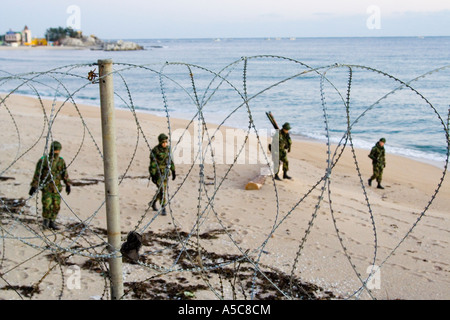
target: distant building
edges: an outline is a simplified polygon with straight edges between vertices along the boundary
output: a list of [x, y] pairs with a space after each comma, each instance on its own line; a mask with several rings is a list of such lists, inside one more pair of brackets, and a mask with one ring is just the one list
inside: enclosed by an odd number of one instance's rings
[[31, 31], [27, 28], [29, 27], [25, 26], [23, 31], [21, 32], [13, 31], [10, 29], [11, 30], [5, 33], [4, 40], [6, 44], [9, 44], [14, 46], [23, 45], [30, 45], [32, 44], [32, 40]]
[[16, 32], [11, 30], [5, 33], [5, 42], [8, 44], [20, 44], [21, 42], [22, 36], [20, 32]]
[[47, 40], [44, 38], [33, 38], [31, 42], [31, 46], [47, 46], [48, 44]]
[[30, 45], [32, 41], [31, 32], [26, 25], [22, 33], [22, 44], [26, 45]]

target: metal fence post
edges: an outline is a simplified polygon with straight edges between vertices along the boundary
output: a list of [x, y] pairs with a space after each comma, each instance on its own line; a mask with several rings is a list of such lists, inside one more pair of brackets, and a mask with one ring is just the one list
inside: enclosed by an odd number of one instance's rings
[[112, 70], [112, 60], [109, 59], [105, 60], [98, 60], [100, 89], [101, 120], [102, 126], [103, 159], [104, 163], [105, 191], [107, 222], [107, 227], [109, 248], [110, 252], [116, 254], [109, 259], [111, 288], [111, 297], [113, 300], [120, 299], [123, 295], [123, 287], [122, 258], [120, 254], [121, 239], [120, 222], [120, 214], [118, 188], [117, 158], [115, 144], [116, 144], [115, 127], [114, 92]]

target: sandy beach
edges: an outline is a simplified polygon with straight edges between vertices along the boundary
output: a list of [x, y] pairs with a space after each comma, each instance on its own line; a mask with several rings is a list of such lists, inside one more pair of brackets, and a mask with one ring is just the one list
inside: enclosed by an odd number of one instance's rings
[[[262, 164], [205, 164], [202, 172], [199, 164], [176, 163], [177, 178], [169, 183], [170, 204], [167, 217], [151, 210], [148, 204], [157, 189], [148, 179], [149, 149], [157, 144], [157, 137], [161, 132], [168, 133], [167, 119], [144, 113], [134, 114], [127, 110], [116, 110], [121, 224], [123, 242], [131, 230], [143, 235], [139, 263], [123, 260], [125, 299], [298, 299], [302, 298], [365, 299], [450, 299], [450, 181], [441, 168], [388, 153], [382, 190], [366, 185], [372, 171], [368, 150], [355, 150], [357, 165], [350, 147], [344, 149], [331, 146], [331, 157], [337, 150], [338, 161], [332, 169], [328, 180], [323, 179], [327, 171], [327, 145], [312, 141], [295, 141], [289, 156], [292, 180], [275, 181], [269, 176], [260, 190], [245, 190], [246, 184], [261, 173]], [[0, 299], [108, 299], [106, 225], [100, 111], [98, 107], [55, 103], [22, 96], [11, 96], [0, 107], [0, 173], [1, 220], [0, 271]], [[74, 183], [71, 194], [62, 193], [63, 199], [58, 221], [63, 228], [58, 232], [41, 229], [41, 195], [27, 196], [37, 160], [44, 154], [50, 118], [52, 121], [51, 138], [63, 144], [61, 155], [66, 161], [70, 178]], [[188, 121], [170, 118], [171, 130], [188, 128]], [[370, 281], [366, 281], [373, 265], [381, 267]], [[21, 205], [13, 213], [14, 199]], [[194, 138], [195, 127], [191, 124], [189, 130]]]
[[70, 46], [27, 46], [23, 45], [19, 46], [2, 46], [4, 45], [0, 46], [0, 50], [8, 50], [12, 51], [17, 50], [89, 50], [89, 48]]

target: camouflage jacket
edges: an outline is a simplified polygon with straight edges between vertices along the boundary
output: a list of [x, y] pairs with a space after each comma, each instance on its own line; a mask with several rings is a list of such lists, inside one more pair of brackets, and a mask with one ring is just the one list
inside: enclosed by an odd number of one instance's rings
[[290, 152], [292, 143], [289, 133], [284, 133], [284, 131], [282, 130], [280, 130], [279, 135], [279, 147], [280, 153], [284, 153], [286, 149], [287, 150]]
[[385, 150], [384, 146], [380, 146], [378, 142], [376, 144], [371, 150], [370, 155], [369, 153], [369, 158], [372, 159], [372, 163], [375, 165], [376, 165], [384, 167], [385, 165]]
[[[158, 145], [152, 149], [150, 153], [150, 161], [149, 172], [151, 177], [158, 177], [161, 175], [165, 175], [165, 171], [169, 164], [169, 157], [171, 157], [170, 166], [170, 171], [174, 171], [175, 169], [174, 163], [170, 153], [170, 147], [164, 148], [160, 145]], [[167, 174], [170, 175], [170, 172]]]
[[62, 157], [58, 157], [58, 159], [54, 159], [53, 157], [44, 156], [38, 161], [32, 181], [30, 186], [37, 188], [40, 186], [44, 192], [50, 192], [55, 193], [62, 190], [62, 186], [61, 181], [64, 181], [65, 185], [70, 185], [70, 181], [68, 175], [65, 161]]

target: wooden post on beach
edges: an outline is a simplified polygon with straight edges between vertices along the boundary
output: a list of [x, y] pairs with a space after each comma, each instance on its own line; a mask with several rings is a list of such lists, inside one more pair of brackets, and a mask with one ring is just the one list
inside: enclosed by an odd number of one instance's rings
[[98, 60], [100, 89], [101, 120], [102, 124], [102, 135], [105, 183], [105, 192], [108, 240], [110, 253], [115, 255], [109, 259], [110, 272], [111, 298], [114, 300], [120, 299], [123, 295], [123, 287], [122, 258], [120, 254], [121, 239], [120, 222], [120, 215], [118, 187], [117, 158], [115, 144], [116, 144], [115, 125], [114, 92], [112, 72], [112, 60]]

